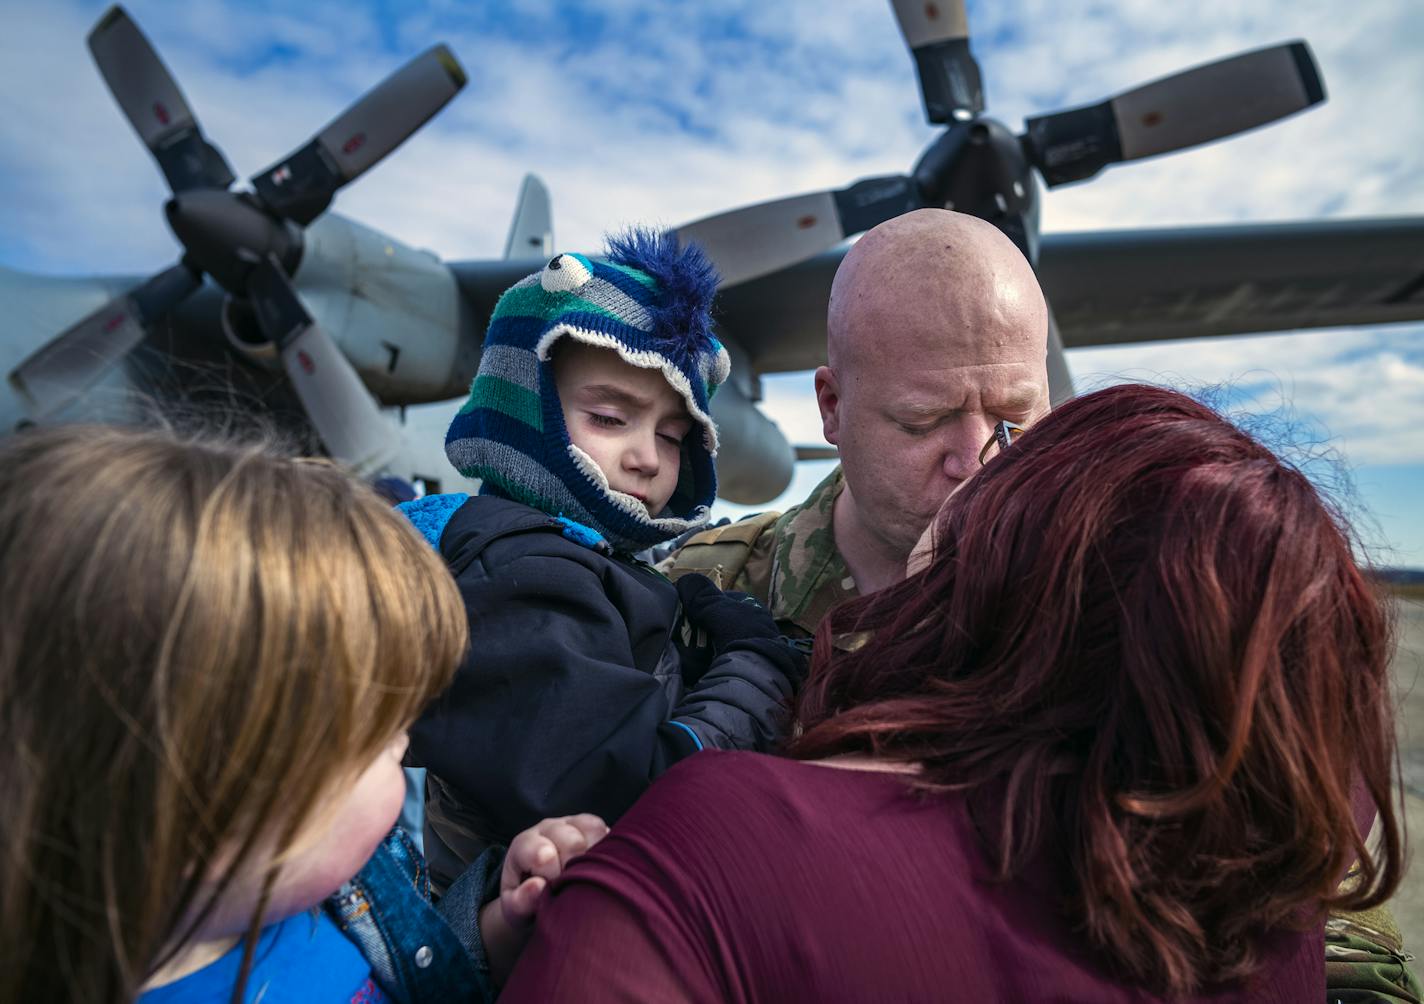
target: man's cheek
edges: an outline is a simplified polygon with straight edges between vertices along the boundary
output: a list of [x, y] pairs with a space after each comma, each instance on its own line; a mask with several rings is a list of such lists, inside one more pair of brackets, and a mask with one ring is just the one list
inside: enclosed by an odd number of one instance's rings
[[897, 453], [884, 455], [887, 465], [892, 462], [899, 470], [901, 479], [910, 484], [921, 485], [934, 481], [942, 462], [942, 452], [932, 440], [922, 439], [901, 448]]

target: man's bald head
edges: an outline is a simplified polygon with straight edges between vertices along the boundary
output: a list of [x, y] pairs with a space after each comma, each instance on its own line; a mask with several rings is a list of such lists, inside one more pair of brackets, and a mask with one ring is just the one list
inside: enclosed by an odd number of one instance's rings
[[1020, 251], [997, 228], [976, 218], [944, 210], [926, 209], [903, 215], [872, 229], [847, 252], [834, 279], [828, 313], [828, 365], [817, 371], [816, 386], [826, 439], [839, 446], [848, 499], [836, 512], [836, 539], [844, 555], [874, 550], [885, 565], [904, 560], [945, 497], [977, 468], [980, 450], [1000, 418], [1026, 425], [1048, 410], [1047, 364], [1048, 313], [1036, 276]]
[[1003, 360], [1008, 352], [1013, 359], [1045, 358], [1047, 342], [1047, 309], [1037, 279], [1022, 253], [996, 227], [975, 217], [940, 209], [923, 209], [897, 217], [872, 229], [849, 249], [834, 278], [828, 310], [828, 357], [833, 368], [865, 352], [875, 358], [925, 353], [950, 354], [966, 363], [981, 359]]

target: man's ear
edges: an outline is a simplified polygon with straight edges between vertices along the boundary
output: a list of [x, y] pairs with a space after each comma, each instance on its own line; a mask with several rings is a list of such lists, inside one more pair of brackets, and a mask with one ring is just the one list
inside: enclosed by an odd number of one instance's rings
[[823, 424], [823, 435], [826, 441], [834, 445], [839, 445], [838, 439], [840, 420], [839, 412], [841, 399], [838, 380], [833, 370], [828, 366], [821, 366], [814, 372], [814, 383], [817, 401]]

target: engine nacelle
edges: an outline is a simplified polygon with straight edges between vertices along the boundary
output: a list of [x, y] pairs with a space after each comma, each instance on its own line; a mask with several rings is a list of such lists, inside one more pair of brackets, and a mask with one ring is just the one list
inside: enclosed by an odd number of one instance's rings
[[463, 396], [475, 371], [481, 334], [466, 313], [457, 284], [449, 268], [431, 253], [412, 249], [389, 237], [333, 213], [323, 214], [306, 229], [303, 257], [294, 277], [294, 286], [317, 322], [328, 331], [371, 391], [387, 404], [410, 404]]
[[731, 502], [747, 505], [764, 504], [780, 494], [790, 485], [795, 457], [794, 450], [777, 425], [759, 410], [738, 384], [737, 379], [731, 379], [721, 387], [711, 403], [711, 414], [718, 427], [721, 446], [717, 462], [719, 496]]

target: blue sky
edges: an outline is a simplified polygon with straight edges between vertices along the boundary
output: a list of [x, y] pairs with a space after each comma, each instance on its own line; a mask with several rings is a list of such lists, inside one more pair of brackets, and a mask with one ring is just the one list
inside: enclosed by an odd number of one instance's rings
[[[445, 40], [469, 72], [470, 84], [451, 105], [393, 156], [338, 197], [337, 211], [454, 260], [499, 255], [520, 177], [533, 169], [550, 184], [559, 246], [592, 249], [603, 231], [635, 221], [675, 224], [748, 202], [845, 184], [861, 176], [905, 171], [935, 134], [922, 117], [913, 71], [887, 4], [880, 0], [684, 3], [626, 0], [496, 3], [309, 2], [303, 5], [206, 0], [179, 4], [136, 0], [127, 6], [173, 70], [204, 125], [242, 177], [257, 171], [299, 144], [368, 87], [423, 47]], [[1195, 63], [1301, 36], [1312, 43], [1330, 102], [1276, 126], [1196, 151], [1122, 167], [1044, 198], [1044, 231], [1424, 213], [1424, 68], [1415, 40], [1424, 36], [1424, 5], [1384, 0], [1340, 4], [1315, 0], [1169, 5], [1146, 0], [1112, 3], [970, 2], [970, 22], [992, 113], [1017, 130], [1025, 116], [1094, 100]], [[48, 273], [146, 273], [172, 260], [175, 246], [162, 221], [163, 182], [92, 67], [83, 39], [105, 4], [0, 0], [6, 28], [0, 47], [0, 264]], [[1122, 379], [1164, 380], [1191, 387], [1229, 383], [1234, 408], [1296, 416], [1297, 427], [1333, 444], [1355, 483], [1371, 545], [1384, 562], [1424, 565], [1424, 325], [1082, 350], [1068, 356], [1081, 387]], [[808, 374], [769, 378], [766, 408], [795, 442], [820, 439]], [[823, 468], [805, 464], [784, 503], [803, 493]]]

